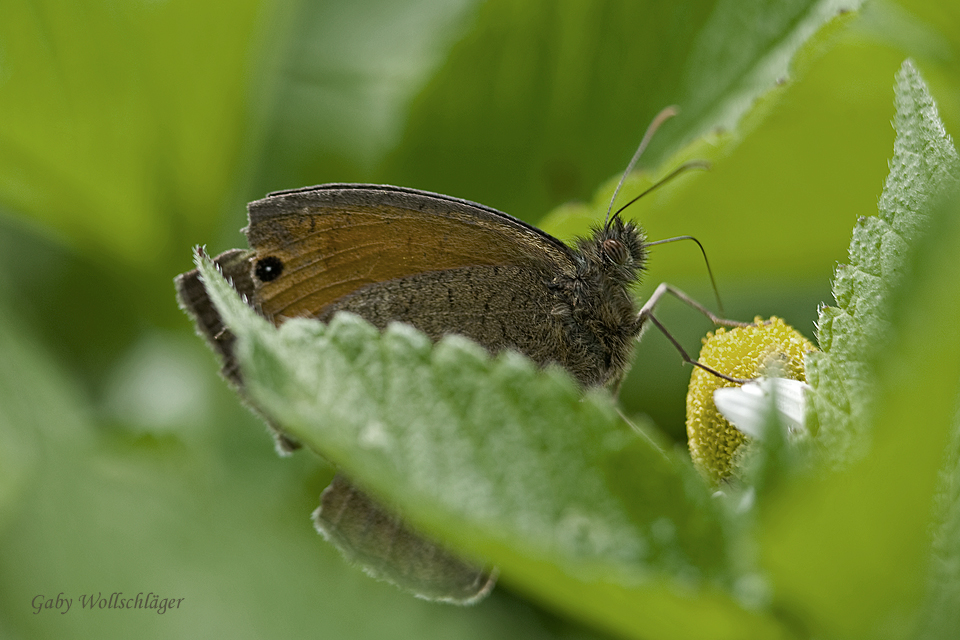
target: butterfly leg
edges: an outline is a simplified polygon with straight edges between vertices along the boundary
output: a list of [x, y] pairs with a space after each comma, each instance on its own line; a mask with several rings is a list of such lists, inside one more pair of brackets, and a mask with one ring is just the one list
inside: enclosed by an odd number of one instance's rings
[[674, 346], [680, 354], [684, 362], [702, 369], [722, 379], [739, 384], [747, 383], [751, 380], [735, 378], [719, 372], [714, 369], [691, 358], [683, 347], [654, 315], [654, 308], [665, 295], [670, 294], [700, 312], [711, 320], [714, 324], [729, 327], [745, 327], [754, 324], [729, 320], [718, 317], [701, 304], [680, 290], [666, 283], [661, 283], [643, 306], [638, 314], [637, 321], [637, 335], [639, 339], [645, 329], [648, 320], [661, 331]]
[[715, 314], [687, 294], [675, 287], [667, 283], [661, 283], [643, 306], [638, 314], [638, 318], [652, 315], [653, 310], [662, 298], [668, 293], [701, 313], [713, 322], [715, 325], [729, 327], [745, 327], [752, 326], [754, 323], [736, 321], [720, 317]]

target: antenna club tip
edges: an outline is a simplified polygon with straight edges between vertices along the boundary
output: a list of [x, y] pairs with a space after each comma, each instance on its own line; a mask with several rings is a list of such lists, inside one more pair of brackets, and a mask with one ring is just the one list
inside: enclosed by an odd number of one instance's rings
[[669, 106], [661, 110], [655, 117], [648, 129], [648, 133], [655, 130], [666, 120], [677, 115], [679, 112], [679, 108], [674, 105], [673, 106]]

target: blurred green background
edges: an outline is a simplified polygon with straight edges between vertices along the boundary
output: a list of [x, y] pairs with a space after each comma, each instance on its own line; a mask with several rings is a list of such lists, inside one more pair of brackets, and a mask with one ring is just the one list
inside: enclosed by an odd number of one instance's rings
[[[840, 3], [777, 3], [751, 9], [751, 22], [739, 24], [733, 3], [525, 2], [494, 0], [151, 2], [54, 2], [11, 0], [0, 6], [0, 501], [0, 636], [6, 637], [293, 637], [593, 637], [594, 633], [502, 587], [478, 608], [460, 609], [419, 602], [346, 566], [313, 530], [309, 516], [333, 470], [307, 453], [277, 458], [265, 429], [217, 376], [215, 360], [176, 306], [171, 278], [191, 267], [191, 246], [205, 243], [211, 252], [244, 245], [245, 203], [277, 189], [337, 181], [385, 182], [441, 192], [491, 205], [565, 237], [588, 228], [554, 209], [572, 201], [587, 201], [625, 166], [651, 117], [668, 103], [681, 106], [681, 115], [664, 127], [641, 164], [659, 176], [690, 155], [711, 159], [712, 171], [684, 176], [628, 210], [653, 239], [692, 233], [706, 246], [730, 317], [780, 315], [812, 339], [818, 303], [830, 301], [829, 281], [836, 261], [843, 261], [854, 220], [874, 213], [892, 150], [893, 78], [905, 56], [914, 56], [936, 95], [949, 132], [960, 124], [960, 11], [956, 3], [875, 3], [833, 20], [790, 56], [808, 34], [781, 25], [815, 24], [837, 13]], [[681, 444], [688, 370], [663, 337], [650, 333], [642, 344], [620, 399], [629, 412], [646, 414]], [[639, 297], [668, 280], [704, 301], [713, 299], [702, 261], [693, 244], [656, 247]], [[79, 594], [119, 592], [185, 598], [181, 608], [159, 616], [154, 611], [80, 610]], [[710, 325], [688, 309], [666, 303], [660, 318], [693, 351]], [[74, 600], [70, 613], [32, 612], [31, 600], [61, 593]], [[697, 67], [698, 56], [714, 58], [737, 82]]]

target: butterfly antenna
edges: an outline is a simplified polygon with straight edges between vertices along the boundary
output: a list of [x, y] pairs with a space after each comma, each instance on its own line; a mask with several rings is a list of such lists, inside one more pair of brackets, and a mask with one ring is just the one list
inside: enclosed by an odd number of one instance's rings
[[669, 182], [676, 177], [689, 170], [696, 169], [708, 170], [711, 166], [709, 162], [702, 160], [694, 160], [685, 163], [635, 197], [617, 210], [614, 216], [618, 215], [630, 206], [648, 194]]
[[673, 105], [662, 110], [654, 119], [648, 127], [638, 148], [628, 165], [616, 188], [609, 205], [607, 215], [605, 221], [605, 225], [609, 222], [613, 205], [627, 177], [632, 171], [648, 145], [653, 135], [664, 122], [678, 113], [678, 108]]
[[[698, 239], [692, 236], [684, 235], [646, 243], [646, 247], [648, 247], [685, 240], [689, 240], [695, 242], [700, 249], [702, 254], [715, 296], [720, 317], [725, 316], [724, 310], [719, 292], [705, 249]], [[658, 185], [654, 185], [651, 190]]]

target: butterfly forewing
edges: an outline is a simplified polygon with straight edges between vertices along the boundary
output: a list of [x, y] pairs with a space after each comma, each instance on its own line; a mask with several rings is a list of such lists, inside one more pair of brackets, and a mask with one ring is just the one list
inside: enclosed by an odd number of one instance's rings
[[467, 267], [516, 267], [532, 274], [573, 273], [574, 263], [568, 248], [557, 240], [505, 214], [472, 203], [418, 191], [397, 189], [387, 194], [364, 185], [327, 185], [323, 187], [279, 193], [250, 204], [247, 237], [259, 260], [278, 259], [284, 276], [260, 283], [257, 294], [263, 313], [269, 317], [324, 316], [329, 305], [370, 285]]

